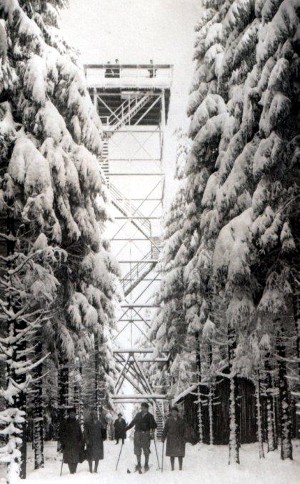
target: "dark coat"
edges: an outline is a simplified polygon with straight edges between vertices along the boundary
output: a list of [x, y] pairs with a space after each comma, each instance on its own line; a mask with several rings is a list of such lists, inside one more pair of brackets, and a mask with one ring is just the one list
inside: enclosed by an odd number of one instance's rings
[[115, 420], [114, 425], [114, 431], [115, 439], [121, 439], [126, 438], [126, 431], [125, 433], [126, 423], [125, 421], [122, 417], [119, 421], [119, 419]]
[[167, 420], [163, 432], [163, 439], [167, 438], [166, 447], [166, 456], [173, 457], [185, 457], [185, 424], [182, 418], [178, 417], [177, 419], [171, 416]]
[[96, 421], [87, 421], [85, 424], [85, 433], [84, 431], [85, 441], [87, 446], [87, 450], [86, 454], [87, 460], [102, 460], [104, 457], [103, 434], [103, 431], [106, 430], [99, 420]]
[[147, 431], [154, 430], [158, 427], [153, 416], [150, 412], [148, 412], [144, 414], [142, 412], [138, 412], [132, 421], [126, 428], [126, 430], [128, 430], [135, 426], [135, 431], [138, 432], [143, 432]]
[[76, 419], [67, 418], [62, 424], [60, 428], [60, 437], [59, 439], [62, 447], [63, 453], [63, 459], [64, 463], [78, 463], [80, 459], [80, 452], [82, 448], [83, 444], [83, 437], [81, 429], [79, 424]]

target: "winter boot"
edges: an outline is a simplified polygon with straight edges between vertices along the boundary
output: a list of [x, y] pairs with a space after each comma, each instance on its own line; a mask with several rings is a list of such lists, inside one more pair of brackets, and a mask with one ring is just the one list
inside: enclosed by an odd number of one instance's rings
[[94, 473], [97, 473], [98, 469], [99, 460], [97, 460], [99, 459], [95, 460]]
[[170, 457], [171, 467], [172, 471], [174, 471], [175, 458], [174, 457]]

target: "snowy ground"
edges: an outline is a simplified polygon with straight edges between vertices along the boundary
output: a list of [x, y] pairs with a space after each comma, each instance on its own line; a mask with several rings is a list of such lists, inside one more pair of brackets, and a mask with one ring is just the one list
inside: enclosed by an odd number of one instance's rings
[[[87, 462], [80, 464], [76, 475], [69, 476], [67, 466], [63, 466], [63, 475], [59, 478], [61, 461], [61, 455], [56, 455], [56, 443], [46, 443], [46, 464], [43, 470], [33, 471], [33, 460], [30, 456], [27, 482], [34, 484], [80, 484], [101, 482], [103, 484], [125, 484], [129, 483], [144, 484], [192, 484], [196, 483], [207, 484], [300, 484], [300, 441], [294, 442], [294, 461], [282, 462], [277, 452], [267, 454], [265, 459], [259, 460], [257, 454], [257, 447], [253, 444], [243, 446], [241, 452], [241, 465], [237, 467], [227, 466], [228, 454], [227, 446], [215, 446], [211, 448], [207, 446], [187, 446], [183, 472], [176, 470], [172, 472], [169, 465], [169, 460], [165, 458], [163, 473], [157, 470], [157, 464], [154, 447], [152, 443], [151, 468], [147, 475], [127, 474], [127, 468], [134, 469], [135, 460], [132, 452], [133, 448], [132, 440], [127, 440], [124, 446], [118, 470], [114, 471], [120, 447], [111, 442], [105, 442], [105, 460], [100, 462], [98, 474], [91, 474], [87, 471], [88, 466]], [[159, 458], [161, 459], [161, 444], [158, 443]]]

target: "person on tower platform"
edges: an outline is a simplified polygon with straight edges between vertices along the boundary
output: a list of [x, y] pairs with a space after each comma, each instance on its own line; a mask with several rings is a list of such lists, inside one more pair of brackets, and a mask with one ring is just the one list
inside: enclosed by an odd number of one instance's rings
[[104, 77], [107, 78], [113, 78], [114, 76], [114, 71], [111, 65], [110, 61], [108, 61], [106, 67]]
[[155, 69], [153, 65], [153, 61], [154, 60], [150, 59], [150, 68], [148, 70], [150, 79], [151, 78], [157, 77], [156, 76], [157, 69]]
[[116, 78], [120, 78], [120, 66], [119, 61], [117, 58], [115, 61], [115, 66], [113, 68], [113, 74], [114, 72], [113, 77]]
[[141, 472], [141, 456], [143, 451], [145, 458], [145, 463], [144, 468], [145, 472], [149, 470], [149, 465], [150, 445], [151, 437], [153, 437], [154, 431], [157, 427], [157, 425], [153, 416], [149, 411], [149, 407], [148, 403], [144, 402], [141, 405], [141, 411], [137, 413], [137, 414], [129, 425], [124, 430], [127, 431], [133, 427], [135, 427], [134, 441], [134, 454], [136, 455], [137, 461], [136, 470]]

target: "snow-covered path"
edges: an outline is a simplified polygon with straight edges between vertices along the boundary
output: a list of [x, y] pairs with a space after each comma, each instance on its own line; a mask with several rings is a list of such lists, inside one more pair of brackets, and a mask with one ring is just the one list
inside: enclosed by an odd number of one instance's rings
[[[127, 474], [127, 468], [133, 470], [135, 462], [132, 441], [128, 439], [124, 446], [118, 470], [114, 471], [120, 447], [111, 442], [105, 442], [105, 460], [100, 462], [98, 474], [89, 474], [87, 462], [79, 465], [77, 475], [69, 475], [67, 465], [63, 466], [63, 476], [59, 477], [60, 471], [61, 455], [56, 454], [56, 443], [46, 443], [46, 464], [44, 470], [32, 471], [32, 458], [30, 457], [27, 482], [34, 484], [81, 484], [101, 482], [103, 484], [156, 484], [160, 483], [167, 484], [192, 484], [196, 483], [207, 484], [300, 484], [300, 441], [294, 442], [294, 450], [295, 460], [291, 462], [281, 462], [277, 453], [267, 454], [265, 459], [259, 460], [257, 454], [257, 448], [254, 444], [242, 446], [241, 455], [241, 465], [237, 467], [227, 465], [228, 451], [227, 446], [215, 446], [211, 448], [207, 446], [187, 446], [186, 458], [184, 460], [184, 468], [181, 472], [177, 470], [171, 472], [169, 464], [169, 460], [165, 458], [164, 467], [164, 472], [158, 471], [155, 450], [152, 443], [151, 468], [147, 475]], [[161, 459], [161, 444], [158, 443], [159, 458]]]

